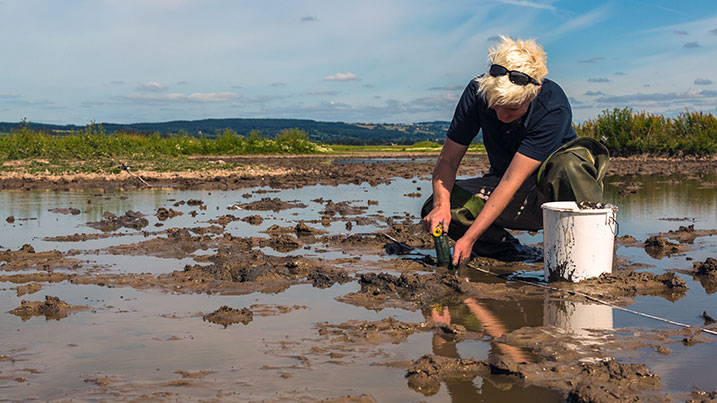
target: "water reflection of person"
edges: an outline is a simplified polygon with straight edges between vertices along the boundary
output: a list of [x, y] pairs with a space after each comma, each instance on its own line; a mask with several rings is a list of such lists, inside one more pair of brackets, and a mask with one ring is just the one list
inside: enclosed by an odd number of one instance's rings
[[[444, 383], [453, 402], [464, 401], [528, 401], [532, 400], [545, 401], [552, 401], [556, 397], [542, 389], [530, 387], [516, 387], [510, 382], [505, 383], [497, 379], [491, 379], [481, 378], [481, 382], [477, 383], [472, 379], [448, 379]], [[497, 317], [484, 305], [472, 298], [466, 298], [462, 304], [452, 305], [450, 309], [447, 305], [436, 304], [430, 310], [430, 314], [424, 311], [424, 315], [434, 323], [449, 326], [453, 323], [462, 325], [474, 336], [480, 337], [482, 332], [494, 338], [502, 336], [506, 332], [506, 328]], [[457, 344], [452, 337], [441, 332], [435, 332], [432, 339], [432, 350], [434, 355], [452, 358], [460, 358], [457, 348]], [[498, 348], [494, 350], [518, 362], [527, 362], [526, 354], [518, 348], [494, 341], [491, 342]]]
[[[473, 298], [466, 298], [463, 302], [467, 307], [472, 315], [478, 320], [484, 332], [494, 339], [499, 338], [506, 333], [506, 329], [502, 322], [488, 309], [482, 304]], [[450, 342], [443, 336], [436, 333], [433, 338], [433, 354], [455, 358], [459, 358], [455, 342]], [[493, 341], [492, 343], [507, 357], [516, 362], [527, 362], [528, 360], [524, 352], [518, 348], [499, 342]], [[450, 312], [447, 306], [443, 306], [442, 309], [434, 307], [431, 311], [431, 319], [435, 324], [451, 325], [451, 317]]]

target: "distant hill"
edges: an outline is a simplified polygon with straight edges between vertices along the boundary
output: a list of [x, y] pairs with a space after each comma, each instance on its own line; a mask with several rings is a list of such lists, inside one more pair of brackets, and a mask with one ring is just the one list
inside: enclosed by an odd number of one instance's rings
[[[353, 145], [376, 144], [410, 144], [426, 140], [442, 143], [450, 123], [443, 121], [412, 123], [360, 123], [326, 122], [303, 119], [206, 119], [190, 121], [174, 121], [154, 123], [141, 123], [127, 124], [101, 123], [107, 133], [112, 133], [119, 130], [140, 133], [158, 133], [162, 135], [178, 134], [182, 133], [193, 136], [215, 137], [216, 133], [229, 128], [241, 135], [247, 135], [253, 131], [258, 131], [271, 138], [285, 129], [296, 128], [305, 131], [312, 140], [330, 144], [348, 144]], [[69, 125], [56, 125], [30, 122], [29, 127], [34, 130], [41, 130], [61, 134], [83, 129], [85, 126]], [[12, 123], [0, 122], [0, 132], [10, 132], [22, 123]], [[480, 134], [475, 141], [481, 141]]]

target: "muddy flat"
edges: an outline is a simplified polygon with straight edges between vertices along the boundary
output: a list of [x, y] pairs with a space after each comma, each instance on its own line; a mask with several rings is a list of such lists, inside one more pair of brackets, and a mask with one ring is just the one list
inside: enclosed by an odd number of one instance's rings
[[[128, 174], [47, 177], [14, 171], [0, 175], [0, 340], [0, 400], [225, 401], [562, 401], [706, 401], [717, 398], [716, 365], [717, 333], [717, 187], [716, 160], [680, 161], [652, 158], [615, 159], [605, 185], [605, 201], [617, 205], [619, 228], [613, 273], [578, 283], [544, 283], [541, 260], [509, 262], [480, 258], [455, 270], [436, 267], [431, 236], [420, 231], [418, 213], [423, 200], [431, 194], [430, 175], [435, 156], [389, 155], [237, 158], [243, 168], [189, 173], [136, 172], [147, 184]], [[459, 175], [468, 176], [487, 172], [486, 159], [478, 155], [469, 155]], [[542, 249], [543, 233], [514, 232], [523, 244]], [[687, 325], [679, 326], [620, 310], [618, 306]]]

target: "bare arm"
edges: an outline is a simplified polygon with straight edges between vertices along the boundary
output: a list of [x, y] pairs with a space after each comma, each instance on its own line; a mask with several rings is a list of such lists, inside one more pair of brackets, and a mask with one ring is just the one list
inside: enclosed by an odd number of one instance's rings
[[432, 185], [433, 189], [433, 210], [422, 220], [424, 229], [430, 233], [438, 224], [443, 223], [445, 232], [448, 230], [450, 219], [450, 193], [454, 185], [457, 171], [460, 163], [468, 148], [447, 138], [434, 168], [433, 173]]
[[453, 264], [457, 264], [468, 259], [473, 246], [476, 241], [483, 233], [498, 217], [506, 207], [516, 192], [527, 178], [540, 166], [541, 162], [525, 156], [517, 152], [511, 162], [506, 172], [497, 186], [490, 196], [474, 222], [465, 233], [463, 237], [458, 240], [454, 249]]

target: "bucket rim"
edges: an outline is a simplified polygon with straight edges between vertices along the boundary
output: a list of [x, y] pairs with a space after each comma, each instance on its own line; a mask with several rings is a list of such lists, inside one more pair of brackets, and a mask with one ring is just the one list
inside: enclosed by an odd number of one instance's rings
[[567, 212], [583, 214], [601, 214], [614, 212], [618, 211], [618, 206], [611, 204], [606, 204], [604, 208], [584, 209], [580, 209], [575, 201], [555, 201], [551, 202], [546, 202], [541, 205], [541, 209], [549, 211], [563, 212]]

